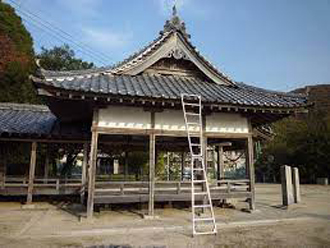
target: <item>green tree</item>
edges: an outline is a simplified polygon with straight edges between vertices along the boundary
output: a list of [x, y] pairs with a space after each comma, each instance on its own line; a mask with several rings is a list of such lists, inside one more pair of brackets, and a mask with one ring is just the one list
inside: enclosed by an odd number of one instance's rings
[[0, 89], [1, 87], [0, 96], [0, 102], [21, 102], [34, 103], [38, 102], [36, 95], [35, 89], [32, 82], [29, 78], [30, 74], [34, 73], [36, 67], [35, 66], [34, 58], [33, 43], [31, 36], [24, 26], [20, 17], [15, 12], [11, 6], [0, 1]]
[[49, 49], [42, 47], [41, 50], [40, 54], [37, 55], [38, 59], [40, 59], [40, 66], [45, 69], [49, 70], [60, 71], [74, 70], [89, 69], [94, 67], [94, 64], [92, 63], [87, 62], [75, 57], [75, 52], [66, 44], [65, 44], [61, 46], [54, 46], [53, 48]]
[[317, 177], [330, 177], [330, 155], [329, 151], [330, 143], [330, 118], [325, 113], [317, 111], [311, 111], [305, 118], [297, 118], [291, 117], [278, 122], [273, 125], [275, 136], [271, 141], [265, 144], [262, 155], [256, 163], [256, 173], [266, 175], [267, 181], [273, 181], [274, 175], [279, 182], [279, 170], [280, 166], [285, 164], [298, 167], [300, 171], [302, 182], [315, 182]]

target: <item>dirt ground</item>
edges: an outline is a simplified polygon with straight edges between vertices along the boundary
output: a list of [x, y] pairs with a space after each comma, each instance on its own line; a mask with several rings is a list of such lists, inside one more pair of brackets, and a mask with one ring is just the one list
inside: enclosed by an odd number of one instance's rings
[[111, 247], [122, 248], [159, 248], [176, 247], [181, 248], [204, 247], [208, 248], [233, 247], [330, 247], [330, 186], [302, 185], [302, 203], [293, 205], [286, 209], [281, 207], [280, 185], [257, 184], [257, 210], [252, 213], [242, 211], [247, 205], [242, 201], [233, 201], [235, 208], [231, 209], [215, 208], [219, 233], [215, 236], [203, 236], [192, 238], [191, 234], [190, 213], [189, 209], [172, 208], [159, 208], [155, 210], [159, 218], [152, 220], [142, 219], [141, 214], [146, 210], [128, 209], [120, 209], [106, 210], [96, 213], [92, 222], [79, 218], [80, 205], [57, 202], [53, 203], [41, 202], [36, 203], [34, 209], [22, 209], [20, 204], [16, 202], [0, 202], [0, 247], [10, 248], [15, 247], [24, 247], [28, 248], [37, 247], [66, 247], [74, 248], [78, 247], [99, 248]]

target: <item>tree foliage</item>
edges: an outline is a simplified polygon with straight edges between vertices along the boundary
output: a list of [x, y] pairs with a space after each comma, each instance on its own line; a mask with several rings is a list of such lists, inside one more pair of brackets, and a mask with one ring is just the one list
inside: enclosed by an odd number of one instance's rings
[[317, 177], [330, 177], [330, 155], [329, 151], [330, 143], [330, 118], [326, 113], [318, 111], [311, 111], [305, 118], [297, 118], [291, 117], [274, 124], [273, 128], [276, 135], [273, 140], [272, 140], [265, 145], [262, 155], [256, 164], [257, 174], [266, 174], [267, 181], [274, 181], [274, 175], [277, 182], [279, 179], [279, 170], [280, 166], [285, 164], [299, 168], [301, 178], [303, 182], [315, 182]]
[[36, 103], [37, 99], [35, 89], [32, 82], [29, 78], [30, 74], [34, 73], [35, 69], [33, 43], [31, 36], [24, 26], [20, 17], [15, 12], [11, 6], [0, 1], [0, 89], [1, 87], [0, 96], [0, 102], [21, 102]]
[[66, 44], [65, 44], [61, 46], [55, 46], [51, 49], [47, 49], [43, 47], [41, 49], [41, 53], [37, 56], [40, 61], [40, 66], [45, 69], [50, 70], [61, 71], [74, 70], [89, 69], [94, 67], [94, 64], [92, 63], [87, 62], [75, 57], [75, 52]]

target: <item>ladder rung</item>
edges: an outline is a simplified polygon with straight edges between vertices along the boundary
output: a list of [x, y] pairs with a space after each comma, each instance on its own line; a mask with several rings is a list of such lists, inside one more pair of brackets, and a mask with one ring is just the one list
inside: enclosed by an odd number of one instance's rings
[[194, 171], [203, 171], [205, 169], [201, 168], [193, 168]]
[[198, 195], [207, 195], [209, 193], [205, 192], [196, 192], [193, 194]]
[[200, 144], [194, 143], [196, 144], [191, 144], [191, 146], [201, 146], [201, 144]]
[[192, 207], [197, 208], [202, 208], [213, 207], [209, 204], [205, 205], [195, 205]]
[[198, 122], [187, 122], [187, 125], [200, 125], [200, 123]]
[[195, 106], [201, 106], [197, 103], [184, 103], [184, 105]]
[[206, 182], [205, 178], [204, 180], [193, 180], [193, 183], [199, 183]]
[[195, 232], [194, 235], [204, 235], [211, 234], [215, 234], [218, 232], [215, 230], [208, 232]]
[[213, 221], [213, 218], [209, 217], [211, 218], [196, 218], [194, 219], [195, 223], [197, 221]]
[[186, 115], [197, 116], [201, 115], [198, 113], [186, 112]]

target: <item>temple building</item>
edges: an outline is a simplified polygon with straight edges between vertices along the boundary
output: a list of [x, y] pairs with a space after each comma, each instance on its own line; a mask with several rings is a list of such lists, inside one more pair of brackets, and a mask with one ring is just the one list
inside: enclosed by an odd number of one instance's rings
[[[297, 112], [304, 110], [307, 105], [307, 99], [301, 95], [270, 91], [235, 81], [223, 73], [202, 55], [192, 43], [184, 23], [174, 11], [157, 38], [141, 50], [114, 66], [76, 71], [48, 71], [41, 68], [38, 75], [32, 77], [39, 95], [46, 102], [47, 106], [0, 103], [0, 143], [2, 147], [0, 157], [0, 195], [27, 195], [27, 202], [31, 203], [34, 195], [76, 195], [81, 197], [81, 202], [87, 206], [87, 216], [92, 217], [95, 206], [106, 204], [135, 203], [148, 203], [148, 215], [154, 215], [154, 204], [164, 202], [190, 202], [191, 190], [188, 145], [180, 97], [182, 93], [193, 94], [202, 96], [203, 112], [203, 133], [207, 166], [211, 192], [214, 204], [224, 199], [239, 198], [246, 200], [251, 210], [255, 209], [254, 161], [255, 141], [267, 137], [267, 125]], [[15, 164], [10, 154], [4, 147], [19, 146], [29, 155], [29, 164]]]

